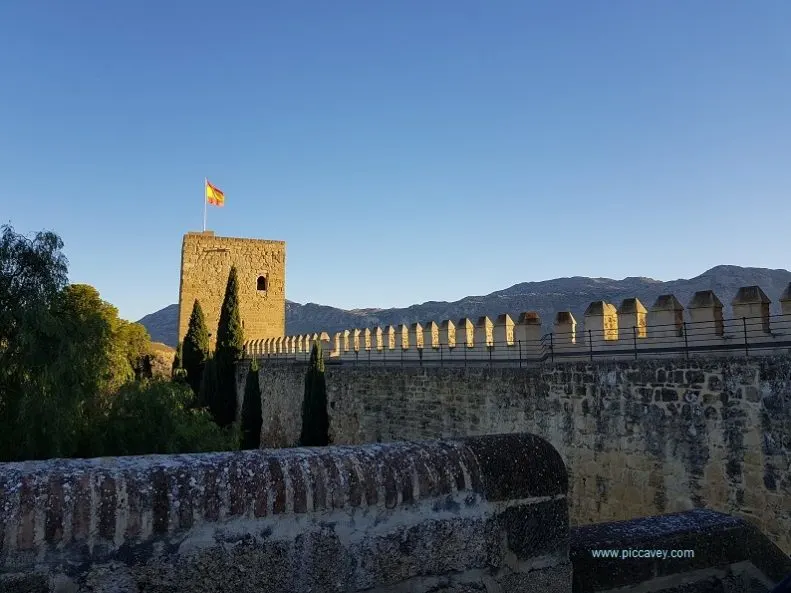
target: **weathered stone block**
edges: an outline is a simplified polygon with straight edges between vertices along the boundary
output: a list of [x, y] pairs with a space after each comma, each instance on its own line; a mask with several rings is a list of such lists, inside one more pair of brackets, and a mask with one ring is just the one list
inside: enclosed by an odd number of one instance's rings
[[[559, 453], [544, 440], [534, 435], [508, 434], [455, 440], [252, 452], [0, 464], [0, 495], [3, 504], [0, 567], [0, 582], [4, 591], [94, 593], [109, 591], [126, 593], [186, 591], [224, 593], [385, 590], [389, 587], [418, 592], [436, 590], [437, 586], [478, 586], [490, 572], [492, 579], [522, 575], [520, 583], [544, 583], [541, 571], [567, 565], [568, 519], [566, 496], [568, 477]], [[541, 556], [542, 567], [513, 562]], [[43, 517], [50, 517], [50, 529], [38, 524]], [[69, 494], [84, 489], [77, 504]], [[133, 524], [135, 536], [120, 538]], [[77, 538], [63, 527], [77, 526]]]
[[[738, 509], [737, 494], [742, 478], [785, 501], [756, 512], [781, 535], [776, 542], [791, 552], [791, 521], [786, 510], [791, 504], [791, 473], [786, 460], [791, 454], [791, 402], [791, 358], [787, 355], [748, 358], [710, 358], [555, 364], [529, 368], [370, 368], [328, 367], [327, 376], [332, 432], [339, 444], [528, 431], [541, 435], [555, 446], [576, 477], [570, 483], [570, 521], [575, 524], [607, 517], [623, 519], [691, 508], [703, 501], [708, 507], [726, 511]], [[304, 387], [304, 367], [271, 367], [261, 373], [267, 445], [292, 444], [298, 436], [301, 400]], [[656, 464], [665, 492], [647, 487], [648, 477], [637, 475], [624, 461], [637, 454]], [[609, 496], [606, 500], [594, 487], [589, 500], [583, 496], [583, 478], [595, 485], [596, 475], [610, 479]], [[612, 495], [614, 480], [636, 495]], [[620, 468], [625, 474], [616, 479], [611, 468]]]
[[212, 232], [202, 233], [188, 233], [183, 237], [179, 298], [178, 340], [181, 341], [186, 333], [194, 301], [199, 300], [214, 344], [219, 315], [231, 267], [236, 265], [239, 284], [239, 307], [246, 341], [285, 336], [285, 242], [237, 238], [216, 237]]

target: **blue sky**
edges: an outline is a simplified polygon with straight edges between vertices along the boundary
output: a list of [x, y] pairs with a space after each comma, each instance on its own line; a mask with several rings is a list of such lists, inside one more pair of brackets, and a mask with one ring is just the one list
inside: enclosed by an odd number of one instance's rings
[[665, 280], [694, 276], [719, 263], [788, 269], [791, 255], [791, 35], [791, 4], [785, 0], [609, 1], [447, 0], [246, 2], [189, 0], [10, 0], [0, 4], [0, 180], [0, 220], [25, 233], [51, 228], [63, 237], [72, 281], [92, 284], [130, 320], [177, 301], [181, 236], [202, 226], [202, 186], [205, 175], [227, 193], [226, 208], [209, 210], [209, 228], [222, 235], [287, 240], [287, 299], [345, 307], [388, 307], [488, 293], [521, 282], [577, 275], [613, 277], [648, 276]]

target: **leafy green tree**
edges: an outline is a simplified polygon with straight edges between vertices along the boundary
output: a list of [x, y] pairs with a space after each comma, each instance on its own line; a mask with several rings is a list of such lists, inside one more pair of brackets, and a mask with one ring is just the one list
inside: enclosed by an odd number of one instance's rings
[[237, 404], [236, 379], [236, 363], [242, 358], [243, 352], [244, 338], [239, 307], [237, 272], [236, 267], [232, 266], [230, 270], [223, 302], [220, 313], [216, 339], [216, 346], [214, 358], [216, 363], [218, 394], [216, 404], [212, 409], [216, 422], [222, 427], [228, 426], [236, 420]]
[[92, 363], [99, 374], [99, 391], [104, 395], [114, 392], [122, 385], [134, 378], [133, 368], [129, 363], [125, 350], [115, 339], [120, 325], [116, 308], [102, 300], [99, 293], [94, 287], [84, 284], [71, 284], [64, 289], [61, 314], [75, 330], [88, 330], [80, 332], [86, 342], [74, 344], [78, 347], [86, 346], [95, 356]]
[[198, 300], [196, 299], [191, 313], [188, 328], [182, 344], [181, 359], [182, 365], [186, 372], [187, 380], [195, 395], [199, 393], [203, 369], [209, 354], [209, 335], [202, 309]]
[[9, 225], [0, 231], [0, 460], [42, 459], [57, 457], [220, 450], [238, 447], [239, 438], [235, 430], [222, 430], [213, 422], [208, 411], [188, 407], [195, 397], [189, 387], [172, 382], [149, 381], [153, 351], [149, 336], [142, 326], [121, 320], [115, 307], [102, 300], [96, 288], [79, 284], [69, 285], [62, 241], [54, 233], [42, 232], [30, 238], [15, 233]]
[[300, 439], [300, 446], [325, 446], [330, 444], [325, 373], [325, 369], [322, 350], [319, 342], [315, 342], [311, 351], [309, 367], [305, 379], [305, 386], [302, 410], [302, 427]]
[[138, 323], [133, 323], [117, 318], [117, 311], [114, 321], [114, 343], [120, 354], [133, 370], [136, 379], [151, 378], [152, 342], [147, 330], [144, 326]]
[[39, 233], [32, 240], [16, 234], [11, 227], [4, 227], [0, 245], [0, 384], [0, 455], [6, 459], [28, 459], [70, 455], [83, 446], [84, 427], [100, 413], [104, 399], [125, 382], [135, 377], [127, 353], [126, 342], [119, 335], [122, 325], [115, 308], [101, 299], [97, 290], [87, 285], [67, 285], [67, 262], [62, 253], [63, 242], [53, 233]]
[[96, 426], [97, 437], [94, 455], [108, 456], [197, 452], [230, 450], [236, 448], [235, 434], [230, 431], [224, 431], [215, 424], [207, 411], [190, 407], [194, 396], [188, 386], [161, 380], [128, 383], [114, 396], [105, 419]]
[[79, 329], [83, 327], [93, 328], [92, 339], [101, 341], [100, 359], [93, 362], [95, 368], [100, 374], [100, 394], [106, 396], [115, 392], [125, 383], [150, 374], [151, 341], [147, 331], [142, 325], [119, 319], [117, 308], [101, 299], [99, 292], [93, 287], [85, 284], [73, 284], [66, 287], [63, 292], [65, 307], [63, 314], [67, 316], [70, 324], [77, 324]]
[[94, 426], [101, 424], [113, 397], [120, 388], [134, 380], [151, 374], [147, 358], [151, 346], [147, 331], [138, 324], [133, 324], [120, 319], [116, 308], [102, 299], [94, 287], [82, 284], [73, 284], [64, 288], [56, 308], [57, 316], [66, 327], [69, 337], [61, 347], [67, 352], [74, 351], [76, 356], [81, 356], [85, 370], [76, 378], [73, 389], [79, 391], [80, 411], [73, 455], [94, 456], [100, 445]]
[[259, 382], [259, 367], [256, 359], [253, 359], [246, 379], [243, 403], [241, 417], [241, 449], [256, 449], [260, 448], [260, 436], [263, 423], [262, 416], [262, 407], [261, 394]]
[[12, 226], [2, 226], [0, 231], [0, 459], [7, 460], [48, 457], [67, 454], [73, 445], [79, 413], [81, 392], [91, 385], [81, 385], [89, 371], [81, 351], [70, 347], [69, 329], [56, 312], [64, 288], [67, 284], [68, 261], [62, 252], [63, 242], [53, 232], [40, 232], [31, 238], [16, 233]]

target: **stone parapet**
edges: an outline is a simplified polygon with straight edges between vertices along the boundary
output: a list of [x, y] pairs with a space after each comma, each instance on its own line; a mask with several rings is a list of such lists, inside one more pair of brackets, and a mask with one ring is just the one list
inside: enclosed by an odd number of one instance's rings
[[[789, 459], [791, 455], [791, 358], [788, 353], [769, 356], [751, 355], [747, 357], [721, 357], [709, 356], [621, 360], [595, 359], [589, 362], [555, 362], [521, 368], [517, 365], [428, 365], [424, 366], [327, 364], [326, 372], [329, 430], [333, 442], [353, 444], [509, 432], [528, 432], [542, 435], [559, 450], [573, 478], [569, 496], [572, 524], [625, 519], [691, 509], [699, 506], [737, 514], [750, 519], [786, 552], [791, 552], [791, 504]], [[262, 442], [267, 446], [289, 446], [299, 439], [306, 366], [269, 360], [261, 362], [260, 378], [263, 406]], [[242, 399], [248, 361], [238, 368], [238, 397]]]
[[[551, 330], [545, 331], [537, 312], [522, 313], [515, 317], [508, 313], [471, 319], [416, 322], [393, 326], [337, 331], [325, 356], [340, 362], [349, 361], [356, 362], [442, 365], [446, 363], [538, 363], [562, 358], [567, 360], [599, 358], [667, 357], [683, 352], [689, 355], [709, 355], [713, 352], [744, 354], [755, 351], [783, 351], [791, 347], [791, 290], [786, 290], [780, 300], [783, 314], [770, 315], [771, 300], [758, 285], [739, 288], [731, 302], [732, 314], [726, 317], [723, 303], [712, 290], [695, 293], [686, 309], [673, 294], [660, 295], [649, 310], [635, 297], [623, 299], [618, 308], [604, 301], [592, 301], [585, 313], [583, 326], [579, 327], [572, 311], [560, 311], [555, 314]], [[245, 347], [245, 357], [275, 356], [289, 359], [306, 360], [309, 351], [287, 336], [274, 339], [250, 340]]]
[[[385, 590], [434, 591], [437, 586], [486, 588], [504, 593], [523, 591], [568, 592], [571, 581], [568, 547], [567, 473], [559, 453], [543, 439], [527, 434], [485, 436], [454, 440], [229, 453], [47, 461], [0, 464], [0, 589], [6, 591], [135, 592], [139, 591], [252, 592]], [[541, 537], [527, 536], [540, 524]]]
[[[624, 521], [575, 527], [571, 531], [571, 556], [573, 567], [575, 593], [621, 592], [640, 591], [644, 592], [673, 590], [694, 593], [708, 593], [712, 591], [726, 591], [734, 593], [747, 593], [770, 590], [791, 573], [791, 560], [759, 530], [743, 519], [705, 509], [696, 510]], [[602, 551], [611, 552], [615, 557], [602, 557]]]

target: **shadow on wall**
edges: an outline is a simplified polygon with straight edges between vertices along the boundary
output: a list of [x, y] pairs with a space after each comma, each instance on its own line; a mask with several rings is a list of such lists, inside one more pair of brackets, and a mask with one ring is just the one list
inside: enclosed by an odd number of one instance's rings
[[[228, 592], [361, 591], [396, 586], [409, 591], [431, 591], [439, 587], [492, 586], [501, 591], [570, 591], [571, 569], [568, 558], [567, 476], [562, 460], [550, 444], [532, 435], [502, 435], [450, 441], [215, 454], [33, 462], [22, 464], [0, 464], [0, 490], [5, 510], [0, 540], [4, 543], [0, 579], [4, 591], [48, 591], [50, 582], [81, 591], [157, 592], [184, 591]], [[536, 524], [542, 525], [540, 538], [528, 537]]]
[[620, 522], [577, 527], [571, 530], [570, 556], [573, 566], [573, 593], [592, 593], [602, 591], [625, 591], [742, 592], [748, 593], [773, 590], [791, 571], [791, 560], [759, 531], [746, 521], [712, 511], [699, 509], [692, 511]]
[[[568, 475], [557, 451], [543, 439], [529, 434], [509, 434], [440, 441], [251, 452], [0, 464], [0, 493], [4, 511], [0, 525], [0, 586], [6, 592], [146, 592], [201, 591], [216, 593], [394, 591], [463, 593], [469, 591], [548, 593], [669, 590], [690, 592], [728, 591], [733, 593], [765, 591], [791, 570], [789, 559], [755, 529], [741, 520], [705, 510], [569, 530], [567, 504]], [[693, 551], [670, 559], [634, 558], [643, 550]], [[616, 557], [602, 556], [599, 550], [615, 550]]]
[[[743, 358], [708, 358], [547, 364], [534, 368], [437, 367], [403, 368], [334, 366], [326, 368], [332, 439], [339, 445], [522, 432], [537, 433], [557, 447], [571, 473], [569, 499], [572, 524], [621, 520], [704, 507], [748, 518], [784, 550], [791, 551], [791, 497], [788, 493], [791, 476], [786, 459], [791, 455], [791, 357], [787, 355]], [[305, 366], [271, 360], [262, 364], [261, 381], [264, 415], [262, 434], [265, 446], [289, 446], [298, 439]]]

